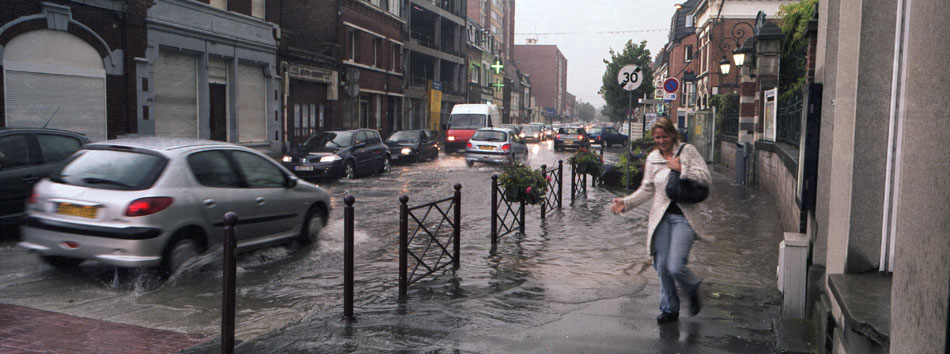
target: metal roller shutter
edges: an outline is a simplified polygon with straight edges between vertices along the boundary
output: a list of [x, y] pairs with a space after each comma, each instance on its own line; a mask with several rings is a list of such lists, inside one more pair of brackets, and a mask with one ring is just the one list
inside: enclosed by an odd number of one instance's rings
[[265, 83], [263, 74], [263, 70], [260, 66], [252, 65], [240, 64], [238, 68], [238, 127], [239, 142], [243, 143], [260, 142], [265, 142], [267, 137], [266, 132], [266, 114], [265, 109], [266, 105], [265, 88]]
[[198, 138], [197, 123], [198, 116], [197, 107], [197, 87], [196, 58], [192, 56], [166, 52], [162, 51], [155, 66], [155, 102], [154, 106], [155, 136], [163, 137]]
[[47, 127], [67, 130], [82, 133], [95, 142], [107, 139], [105, 78], [4, 70], [6, 109], [6, 124], [10, 126], [31, 127], [42, 127], [52, 117]]

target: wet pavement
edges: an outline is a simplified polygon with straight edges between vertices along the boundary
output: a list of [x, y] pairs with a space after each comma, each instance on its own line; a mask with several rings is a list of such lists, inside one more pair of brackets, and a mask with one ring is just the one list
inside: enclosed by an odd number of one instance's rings
[[[564, 185], [564, 207], [541, 221], [538, 206], [528, 208], [525, 233], [502, 237], [494, 251], [490, 244], [490, 174], [502, 172], [496, 167], [480, 165], [467, 169], [461, 155], [441, 155], [438, 160], [394, 167], [391, 174], [321, 184], [333, 197], [332, 219], [316, 245], [302, 249], [282, 245], [242, 254], [238, 260], [237, 297], [237, 352], [375, 352], [406, 351], [513, 352], [665, 352], [754, 353], [773, 351], [771, 320], [779, 315], [781, 298], [775, 287], [775, 265], [782, 233], [776, 210], [770, 197], [731, 183], [729, 174], [714, 173], [714, 186], [704, 216], [713, 241], [694, 244], [689, 266], [704, 279], [705, 309], [695, 318], [682, 317], [678, 323], [657, 326], [659, 284], [645, 248], [647, 204], [623, 215], [613, 215], [607, 208], [610, 199], [626, 194], [622, 190], [589, 187], [586, 197], [569, 206], [570, 185]], [[122, 271], [89, 262], [70, 272], [54, 270], [6, 240], [0, 247], [0, 302], [97, 320], [176, 332], [199, 338], [219, 334], [221, 283], [220, 249], [207, 254], [162, 284], [146, 271]], [[441, 271], [410, 286], [406, 304], [398, 303], [398, 196], [409, 195], [411, 206], [451, 197], [454, 183], [462, 183], [461, 269]], [[355, 323], [342, 322], [342, 199], [347, 193], [356, 197], [355, 264]], [[548, 142], [529, 145], [531, 166], [552, 165], [570, 153], [555, 153]], [[214, 340], [185, 351], [197, 353], [217, 351]]]

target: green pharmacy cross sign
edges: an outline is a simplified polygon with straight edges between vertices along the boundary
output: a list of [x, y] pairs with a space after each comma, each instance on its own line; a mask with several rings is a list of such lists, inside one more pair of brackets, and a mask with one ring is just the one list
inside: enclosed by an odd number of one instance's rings
[[504, 67], [499, 60], [495, 60], [497, 61], [492, 65], [489, 67], [495, 70], [495, 74], [500, 74], [501, 71]]
[[504, 86], [504, 85], [501, 79], [500, 78], [497, 82], [497, 83], [492, 84], [496, 89], [496, 91], [501, 91]]

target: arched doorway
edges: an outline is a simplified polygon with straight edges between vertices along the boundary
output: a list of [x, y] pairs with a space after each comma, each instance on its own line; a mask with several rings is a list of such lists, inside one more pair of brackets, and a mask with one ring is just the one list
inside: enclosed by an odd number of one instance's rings
[[106, 99], [106, 73], [102, 58], [96, 50], [82, 39], [64, 31], [44, 29], [25, 33], [13, 38], [3, 49], [3, 68], [6, 126], [58, 128], [82, 133], [94, 141], [106, 140], [107, 136]]

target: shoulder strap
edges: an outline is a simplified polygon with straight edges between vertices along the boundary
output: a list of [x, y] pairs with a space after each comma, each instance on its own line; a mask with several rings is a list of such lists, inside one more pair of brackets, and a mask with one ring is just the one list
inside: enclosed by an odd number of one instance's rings
[[685, 143], [681, 143], [679, 147], [677, 152], [674, 157], [678, 157], [682, 151], [686, 144]]

